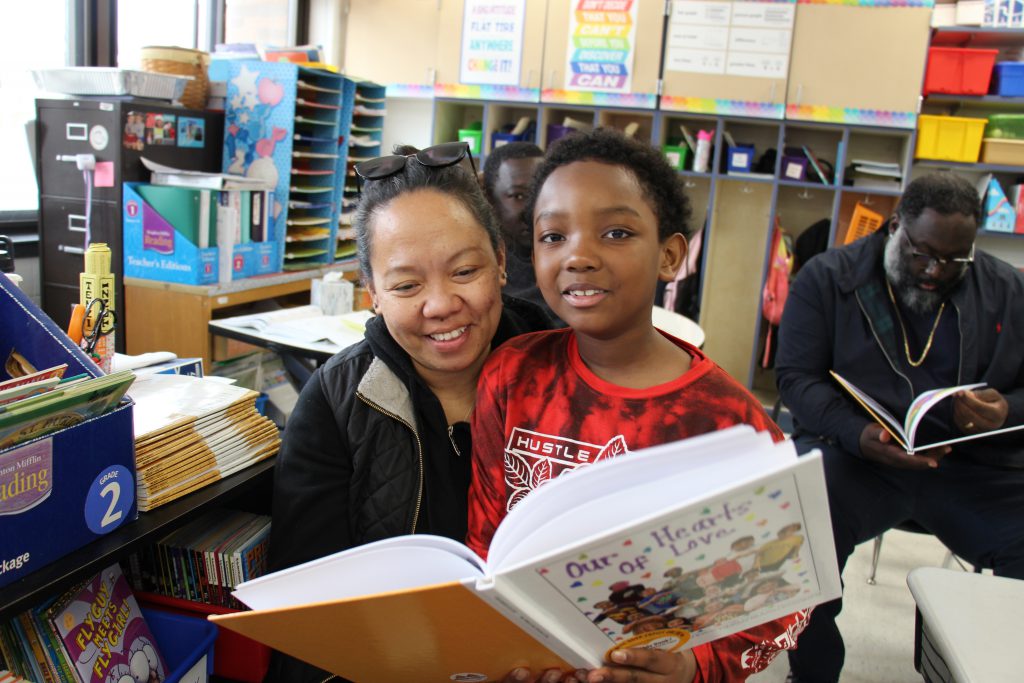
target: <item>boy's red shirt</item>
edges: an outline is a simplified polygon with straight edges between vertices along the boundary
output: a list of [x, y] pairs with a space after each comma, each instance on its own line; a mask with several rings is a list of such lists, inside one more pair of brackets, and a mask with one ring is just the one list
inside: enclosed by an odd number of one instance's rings
[[[776, 441], [785, 438], [754, 397], [694, 346], [665, 335], [692, 357], [690, 369], [674, 381], [644, 389], [629, 389], [606, 382], [589, 370], [580, 358], [574, 333], [569, 328], [520, 336], [505, 343], [487, 361], [480, 377], [473, 421], [473, 478], [469, 495], [469, 527], [467, 545], [484, 558], [495, 529], [510, 509], [536, 487], [568, 470], [635, 450], [743, 424], [770, 432]], [[781, 650], [793, 648], [810, 615], [808, 609], [695, 648], [699, 681], [737, 681], [764, 669]], [[532, 451], [545, 457], [531, 457]]]

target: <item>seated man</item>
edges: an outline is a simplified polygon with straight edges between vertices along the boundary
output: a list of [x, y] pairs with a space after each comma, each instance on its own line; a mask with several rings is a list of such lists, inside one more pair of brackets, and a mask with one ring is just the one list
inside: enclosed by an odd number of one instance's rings
[[536, 169], [543, 160], [543, 151], [533, 143], [523, 142], [513, 142], [495, 148], [486, 159], [483, 171], [483, 185], [485, 194], [499, 219], [506, 248], [507, 283], [503, 289], [504, 294], [530, 301], [541, 307], [554, 322], [561, 324], [543, 298], [537, 286], [532, 261], [532, 227], [523, 220], [522, 212]]
[[[922, 444], [1024, 423], [1024, 278], [1015, 268], [974, 247], [982, 212], [979, 197], [970, 182], [952, 174], [925, 176], [909, 184], [886, 230], [813, 258], [799, 273], [790, 292], [781, 322], [776, 369], [780, 396], [794, 416], [796, 446], [802, 453], [816, 447], [823, 451], [832, 523], [841, 570], [856, 545], [908, 520], [916, 521], [959, 555], [1000, 575], [1024, 579], [1024, 431], [1012, 432], [908, 454], [828, 375], [833, 369], [901, 418], [916, 395], [930, 389], [984, 381], [986, 387], [961, 393], [931, 409], [918, 432]], [[817, 607], [790, 660], [793, 681], [838, 681], [845, 649], [834, 619], [841, 609], [841, 599]]]

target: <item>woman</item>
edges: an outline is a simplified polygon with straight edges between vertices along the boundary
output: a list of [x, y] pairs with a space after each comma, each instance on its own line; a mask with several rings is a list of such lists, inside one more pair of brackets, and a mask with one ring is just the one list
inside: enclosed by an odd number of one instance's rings
[[[365, 543], [408, 533], [432, 533], [461, 541], [465, 538], [471, 446], [468, 421], [473, 409], [478, 373], [490, 351], [515, 334], [549, 327], [540, 309], [526, 302], [501, 298], [505, 260], [498, 224], [473, 175], [458, 165], [468, 151], [464, 143], [446, 143], [406, 156], [383, 157], [356, 166], [363, 183], [362, 197], [354, 219], [361, 272], [377, 315], [368, 323], [364, 341], [337, 354], [315, 372], [304, 387], [288, 423], [276, 466], [270, 549], [271, 570], [275, 571]], [[267, 681], [325, 680], [328, 674], [285, 656], [275, 656]]]

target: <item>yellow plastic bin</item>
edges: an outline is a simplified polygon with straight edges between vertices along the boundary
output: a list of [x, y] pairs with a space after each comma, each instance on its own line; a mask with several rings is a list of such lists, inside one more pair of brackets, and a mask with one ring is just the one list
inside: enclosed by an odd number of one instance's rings
[[921, 159], [931, 159], [957, 162], [972, 163], [977, 161], [987, 119], [928, 115], [919, 115], [919, 121], [915, 157]]

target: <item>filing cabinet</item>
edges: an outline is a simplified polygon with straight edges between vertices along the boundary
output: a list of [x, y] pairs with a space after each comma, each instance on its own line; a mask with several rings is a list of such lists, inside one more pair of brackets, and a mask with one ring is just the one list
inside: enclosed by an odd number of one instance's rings
[[[118, 318], [117, 351], [126, 349], [123, 277], [122, 182], [148, 181], [150, 175], [140, 158], [177, 168], [215, 172], [221, 171], [223, 140], [223, 113], [174, 107], [158, 101], [127, 98], [80, 97], [65, 99], [36, 99], [36, 147], [38, 167], [40, 226], [41, 293], [43, 310], [61, 326], [68, 322], [71, 304], [78, 302], [78, 280], [83, 268], [83, 255], [88, 242], [106, 242], [112, 251], [112, 269], [116, 278], [115, 302]], [[91, 203], [86, 202], [86, 182], [73, 157], [91, 153], [98, 164], [91, 190]]]

